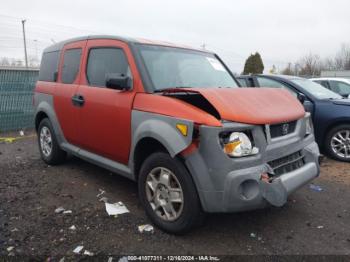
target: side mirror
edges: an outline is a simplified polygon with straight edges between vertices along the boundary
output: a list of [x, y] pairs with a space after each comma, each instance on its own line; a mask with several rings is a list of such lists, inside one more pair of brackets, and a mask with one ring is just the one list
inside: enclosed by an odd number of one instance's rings
[[129, 77], [123, 74], [115, 73], [110, 73], [106, 75], [106, 87], [109, 88], [119, 90], [130, 90], [132, 86], [132, 79]]
[[349, 99], [349, 94], [341, 94], [342, 97], [347, 99], [348, 97]]
[[305, 104], [304, 103], [306, 99], [306, 96], [302, 93], [298, 93], [297, 97], [301, 104]]

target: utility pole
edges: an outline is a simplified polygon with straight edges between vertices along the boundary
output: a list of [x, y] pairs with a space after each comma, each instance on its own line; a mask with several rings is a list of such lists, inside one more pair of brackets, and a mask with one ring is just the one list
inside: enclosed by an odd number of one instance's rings
[[24, 46], [25, 60], [25, 64], [26, 68], [28, 68], [28, 64], [27, 51], [26, 41], [25, 30], [25, 24], [26, 20], [23, 20], [21, 21], [22, 23], [23, 36]]
[[36, 39], [34, 39], [35, 47], [35, 57], [38, 61], [39, 60], [38, 55], [38, 40]]

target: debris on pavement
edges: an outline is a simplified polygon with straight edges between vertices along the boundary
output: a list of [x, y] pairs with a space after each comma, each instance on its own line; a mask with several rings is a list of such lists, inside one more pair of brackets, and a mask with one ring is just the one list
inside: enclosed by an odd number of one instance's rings
[[10, 252], [15, 248], [12, 246], [11, 246], [7, 248], [7, 251]]
[[62, 207], [59, 207], [55, 209], [55, 213], [59, 214], [60, 213], [64, 212], [66, 210]]
[[323, 191], [322, 187], [317, 185], [311, 184], [310, 184], [309, 188], [314, 191], [319, 192]]
[[140, 225], [139, 224], [138, 229], [140, 233], [147, 232], [153, 233], [154, 232], [154, 228], [153, 226], [149, 224], [144, 224], [146, 225]]
[[70, 230], [76, 230], [76, 229], [75, 225], [71, 225], [73, 226], [69, 227]]
[[316, 227], [319, 229], [323, 229], [325, 227], [321, 225]]
[[127, 213], [129, 213], [129, 211], [126, 207], [122, 202], [115, 203], [113, 204], [105, 202], [106, 212], [107, 210], [108, 215], [113, 216], [113, 215], [117, 215]]
[[101, 189], [99, 189], [100, 193], [95, 196], [98, 198], [104, 194], [105, 194], [105, 191]]
[[256, 238], [256, 234], [254, 233], [250, 233], [250, 237], [255, 238]]
[[81, 254], [79, 253], [83, 250], [84, 246], [78, 246], [72, 251], [76, 254]]
[[24, 136], [24, 131], [22, 130], [20, 131], [19, 132], [20, 136]]
[[107, 197], [103, 197], [98, 200], [101, 202], [105, 202], [105, 204], [108, 200], [108, 198]]
[[60, 214], [61, 213], [66, 214], [70, 214], [73, 212], [70, 210], [66, 210], [62, 207], [59, 207], [55, 209], [55, 213]]
[[83, 255], [92, 256], [94, 255], [94, 253], [87, 250], [84, 250], [84, 251]]

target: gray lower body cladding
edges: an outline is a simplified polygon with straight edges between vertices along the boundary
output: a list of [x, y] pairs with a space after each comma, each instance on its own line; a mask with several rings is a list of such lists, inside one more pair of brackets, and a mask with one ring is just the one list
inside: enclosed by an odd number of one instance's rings
[[[305, 119], [299, 120], [295, 131], [290, 135], [267, 142], [264, 132], [262, 127], [237, 124], [233, 124], [223, 129], [243, 130], [250, 129], [252, 133], [257, 146], [261, 149], [259, 155], [240, 158], [231, 158], [224, 154], [218, 139], [220, 131], [216, 128], [206, 127], [202, 127], [200, 131], [200, 145], [197, 151], [186, 157], [185, 162], [193, 177], [200, 197], [203, 208], [206, 212], [237, 212], [262, 208], [267, 205], [282, 206], [287, 202], [287, 196], [319, 175], [319, 150], [312, 134], [306, 136], [305, 129]], [[302, 163], [284, 172], [280, 175], [276, 175], [270, 183], [261, 180], [261, 174], [271, 172], [270, 163], [275, 160], [282, 159], [288, 159], [289, 156], [293, 156], [296, 152], [302, 156]]]
[[[223, 127], [216, 127], [200, 126], [200, 145], [197, 151], [185, 157], [185, 163], [193, 178], [204, 210], [208, 212], [236, 212], [264, 207], [268, 203], [279, 207], [286, 202], [288, 195], [317, 176], [319, 172], [318, 158], [319, 154], [318, 147], [312, 134], [306, 135], [305, 119], [299, 119], [294, 132], [283, 137], [272, 139], [268, 135], [268, 127], [265, 131], [262, 126], [255, 126], [236, 123], [225, 123]], [[66, 140], [61, 129], [53, 107], [53, 100], [51, 95], [35, 93], [36, 113], [45, 112], [50, 119], [59, 144], [64, 150], [103, 167], [132, 179], [135, 179], [133, 165], [133, 152], [138, 141], [145, 137], [151, 137], [161, 142], [167, 149], [171, 156], [175, 156], [189, 145], [192, 140], [193, 123], [187, 120], [172, 118], [144, 112], [133, 111], [132, 118], [132, 142], [129, 166], [110, 160], [69, 144]], [[260, 154], [253, 156], [233, 159], [225, 155], [219, 141], [220, 132], [245, 131], [250, 131], [255, 144], [260, 150]], [[303, 165], [289, 172], [284, 173], [274, 179], [272, 183], [267, 183], [260, 180], [262, 173], [266, 172], [271, 168], [268, 163], [296, 153], [303, 156]], [[187, 137], [183, 137], [175, 128], [176, 123], [183, 123], [189, 126], [189, 133]]]

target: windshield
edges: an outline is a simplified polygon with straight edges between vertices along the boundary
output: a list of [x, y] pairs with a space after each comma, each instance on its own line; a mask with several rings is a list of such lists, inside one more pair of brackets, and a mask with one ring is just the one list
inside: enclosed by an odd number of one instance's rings
[[316, 98], [321, 99], [341, 99], [342, 97], [336, 93], [326, 88], [321, 85], [311, 81], [312, 80], [304, 79], [292, 79], [291, 81], [296, 84], [301, 86], [303, 88], [308, 92], [315, 96]]
[[233, 78], [218, 59], [212, 54], [198, 51], [179, 48], [149, 45], [139, 45], [140, 53], [150, 77], [155, 90], [160, 90], [168, 88], [183, 87], [195, 87], [199, 88], [216, 87], [237, 87], [237, 84]]

